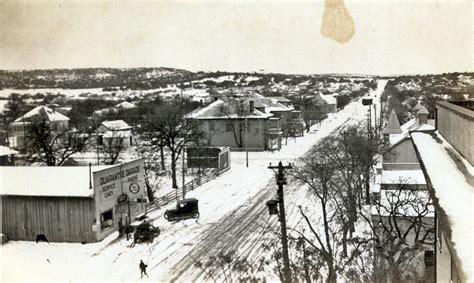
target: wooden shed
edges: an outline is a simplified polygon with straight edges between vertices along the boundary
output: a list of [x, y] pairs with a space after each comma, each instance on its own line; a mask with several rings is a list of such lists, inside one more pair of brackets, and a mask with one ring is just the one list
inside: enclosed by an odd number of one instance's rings
[[37, 234], [45, 234], [49, 241], [56, 242], [98, 242], [118, 229], [120, 220], [123, 224], [130, 223], [137, 216], [144, 212], [144, 199], [146, 195], [143, 177], [143, 158], [130, 162], [114, 166], [80, 167], [3, 167], [0, 171], [2, 214], [2, 233], [6, 235], [12, 240], [19, 240], [34, 241]]

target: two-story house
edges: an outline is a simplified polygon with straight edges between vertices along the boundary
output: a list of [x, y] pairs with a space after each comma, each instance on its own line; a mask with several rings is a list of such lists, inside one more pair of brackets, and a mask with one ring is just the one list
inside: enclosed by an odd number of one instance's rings
[[9, 138], [11, 148], [24, 149], [28, 139], [28, 127], [33, 123], [38, 120], [45, 120], [49, 125], [53, 131], [60, 132], [68, 129], [69, 125], [69, 118], [55, 110], [54, 108], [52, 109], [46, 106], [37, 106], [17, 119], [9, 125], [10, 129], [11, 136]]
[[222, 98], [217, 100], [205, 107], [197, 109], [186, 115], [185, 119], [190, 122], [197, 123], [201, 131], [205, 133], [205, 143], [209, 145], [223, 147], [229, 147], [233, 150], [247, 150], [251, 151], [272, 150], [279, 150], [281, 147], [282, 132], [281, 125], [281, 118], [275, 117], [275, 115], [266, 111], [263, 104], [256, 104], [256, 100], [244, 98], [240, 99], [234, 98]]

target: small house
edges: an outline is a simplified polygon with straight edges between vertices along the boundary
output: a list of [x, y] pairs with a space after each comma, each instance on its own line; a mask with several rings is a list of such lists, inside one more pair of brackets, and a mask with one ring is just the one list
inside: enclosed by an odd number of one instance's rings
[[129, 147], [135, 143], [134, 138], [132, 131], [132, 127], [122, 120], [116, 120], [112, 121], [103, 121], [100, 126], [96, 129], [95, 133], [97, 137], [97, 144], [99, 145], [110, 144], [114, 144], [121, 143], [124, 148]]

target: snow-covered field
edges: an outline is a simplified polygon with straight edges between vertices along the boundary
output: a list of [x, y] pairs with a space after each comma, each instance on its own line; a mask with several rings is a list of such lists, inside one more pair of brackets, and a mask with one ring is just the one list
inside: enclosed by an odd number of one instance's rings
[[[194, 264], [220, 252], [233, 251], [251, 261], [256, 261], [267, 253], [261, 245], [277, 241], [276, 235], [270, 230], [278, 228], [277, 218], [268, 216], [265, 202], [276, 195], [276, 187], [273, 171], [267, 168], [269, 164], [276, 165], [280, 160], [285, 164], [301, 156], [320, 140], [349, 123], [357, 123], [365, 119], [366, 109], [360, 102], [353, 102], [334, 116], [327, 119], [303, 137], [292, 139], [278, 152], [249, 152], [249, 168], [246, 167], [246, 152], [232, 152], [231, 156], [232, 162], [230, 170], [211, 182], [205, 184], [187, 195], [199, 199], [201, 217], [198, 221], [189, 220], [173, 223], [167, 222], [163, 217], [166, 206], [149, 215], [155, 225], [161, 228], [161, 235], [151, 244], [139, 244], [129, 249], [130, 242], [123, 238], [117, 239], [117, 232], [101, 242], [83, 245], [79, 244], [57, 243], [50, 244], [18, 241], [8, 243], [0, 248], [1, 255], [2, 283], [16, 280], [27, 281], [127, 281], [148, 280], [156, 282], [168, 282], [173, 280], [179, 282], [204, 281], [203, 274]], [[307, 206], [308, 196], [306, 191], [291, 182], [285, 189], [286, 208], [289, 226], [295, 227], [300, 220], [297, 211], [297, 205]], [[148, 264], [149, 278], [140, 279], [138, 264], [141, 259]], [[264, 275], [267, 281], [279, 281], [274, 273], [270, 271]], [[382, 91], [386, 82], [380, 80], [378, 90], [371, 93], [376, 97]]]

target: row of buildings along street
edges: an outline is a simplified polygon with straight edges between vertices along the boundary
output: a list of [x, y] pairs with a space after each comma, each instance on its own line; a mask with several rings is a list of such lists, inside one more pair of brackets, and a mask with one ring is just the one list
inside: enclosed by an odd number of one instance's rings
[[[474, 129], [473, 96], [474, 77], [473, 73], [390, 77], [337, 75], [315, 76], [248, 73], [198, 73], [165, 69], [166, 83], [153, 80], [137, 88], [104, 84], [100, 89], [92, 77], [86, 81], [97, 88], [72, 89], [67, 80], [55, 82], [53, 72], [35, 85], [34, 73], [16, 74], [21, 80], [3, 81], [1, 146], [2, 258], [4, 280], [63, 281], [139, 281], [136, 263], [145, 261], [148, 277], [141, 279], [157, 282], [468, 282], [474, 278], [471, 243], [474, 236], [470, 218], [473, 200]], [[30, 78], [31, 86], [15, 88], [15, 84], [23, 83]], [[136, 70], [156, 75], [157, 70]]]

